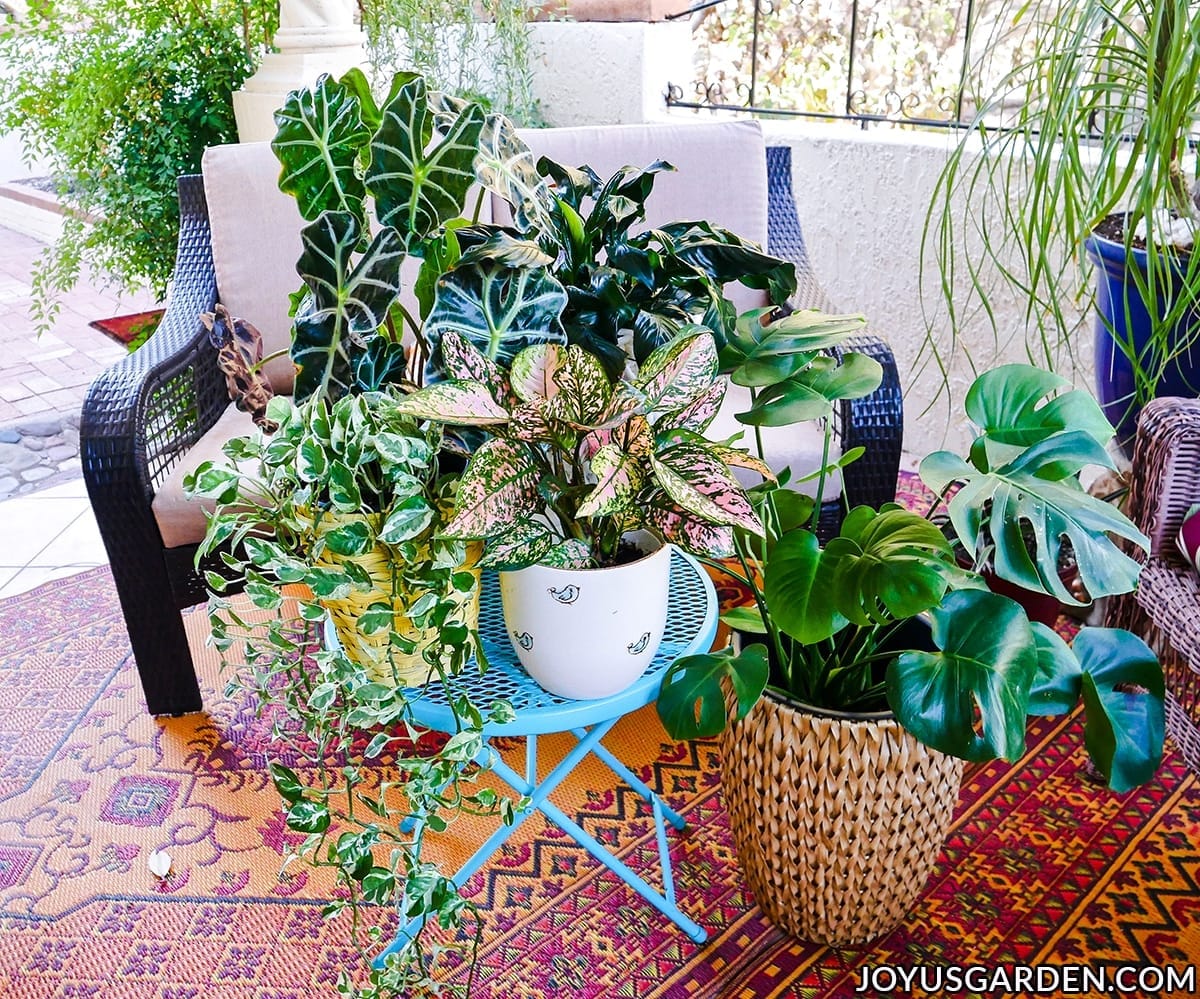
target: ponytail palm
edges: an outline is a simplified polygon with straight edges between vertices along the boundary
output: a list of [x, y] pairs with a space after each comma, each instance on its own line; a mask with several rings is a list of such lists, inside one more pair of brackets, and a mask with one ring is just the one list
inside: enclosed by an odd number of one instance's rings
[[[1003, 0], [985, 40], [977, 23], [976, 48], [985, 54], [976, 64], [967, 83], [968, 93], [996, 75], [997, 61], [1017, 51], [1016, 65], [978, 102], [977, 113], [942, 172], [926, 221], [924, 241], [937, 263], [937, 287], [946, 304], [953, 350], [966, 319], [982, 310], [998, 333], [995, 306], [1015, 291], [1026, 302], [1025, 331], [1030, 357], [1051, 365], [1074, 353], [1072, 338], [1079, 323], [1074, 306], [1090, 305], [1090, 267], [1085, 264], [1084, 241], [1107, 215], [1127, 213], [1123, 238], [1128, 252], [1138, 231], [1151, 247], [1167, 247], [1173, 218], [1186, 220], [1175, 228], [1194, 230], [1196, 210], [1191, 194], [1197, 166], [1189, 142], [1200, 106], [1200, 3], [1183, 0], [1083, 0], [1055, 3]], [[1171, 361], [1190, 348], [1200, 329], [1172, 330], [1200, 293], [1200, 254], [1150, 252], [1145, 270], [1131, 267], [1127, 294], [1162, 303], [1154, 319], [1149, 348], [1139, 353], [1128, 340], [1117, 344], [1135, 369], [1135, 405], [1145, 404]]]

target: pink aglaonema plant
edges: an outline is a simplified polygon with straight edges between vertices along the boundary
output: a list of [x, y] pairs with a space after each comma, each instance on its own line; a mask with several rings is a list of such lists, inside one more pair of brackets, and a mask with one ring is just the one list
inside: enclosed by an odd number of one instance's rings
[[750, 467], [768, 479], [774, 476], [760, 459], [733, 445], [708, 440], [703, 434], [721, 406], [727, 382], [718, 375], [717, 347], [709, 330], [694, 325], [653, 352], [632, 379], [610, 379], [596, 357], [579, 346], [548, 343], [522, 349], [506, 372], [460, 335], [448, 332], [442, 344], [447, 380], [416, 391], [398, 404], [403, 413], [453, 426], [487, 427], [491, 436], [471, 455], [458, 487], [456, 513], [443, 533], [448, 537], [485, 540], [484, 566], [515, 568], [537, 563], [568, 567], [591, 567], [615, 564], [624, 534], [644, 529], [689, 551], [716, 557], [733, 555], [733, 528], [762, 534], [762, 525], [730, 466]]

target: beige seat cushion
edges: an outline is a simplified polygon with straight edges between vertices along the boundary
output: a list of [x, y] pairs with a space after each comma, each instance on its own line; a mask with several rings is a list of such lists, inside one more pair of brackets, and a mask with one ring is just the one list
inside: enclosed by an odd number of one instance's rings
[[[792, 469], [792, 479], [801, 478], [820, 467], [824, 444], [824, 431], [816, 420], [790, 426], [761, 428], [763, 459], [777, 474], [786, 467]], [[735, 414], [749, 409], [751, 404], [749, 390], [731, 383], [722, 406], [706, 434], [711, 439], [720, 440], [742, 432], [740, 445], [753, 453], [758, 453], [755, 429], [736, 421]], [[840, 497], [842, 489], [841, 472], [829, 476], [823, 487], [822, 498], [826, 502]], [[761, 481], [761, 476], [748, 470], [734, 469], [735, 473], [744, 486], [752, 486]], [[835, 435], [830, 442], [829, 461], [833, 461], [841, 455], [840, 439]], [[815, 495], [817, 481], [789, 486], [808, 495]]]
[[167, 475], [153, 499], [151, 508], [166, 548], [174, 548], [197, 543], [203, 539], [207, 528], [206, 514], [212, 512], [214, 504], [210, 501], [190, 501], [183, 493], [183, 478], [205, 461], [228, 462], [221, 450], [224, 443], [234, 437], [249, 435], [258, 432], [251, 417], [231, 404], [214, 425]]

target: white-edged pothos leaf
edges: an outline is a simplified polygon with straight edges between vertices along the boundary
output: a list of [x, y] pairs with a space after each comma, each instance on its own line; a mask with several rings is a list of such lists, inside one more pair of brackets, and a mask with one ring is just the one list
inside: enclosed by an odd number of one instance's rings
[[291, 356], [297, 367], [294, 395], [298, 402], [315, 395], [335, 400], [348, 391], [353, 374], [353, 360], [384, 322], [399, 289], [399, 268], [404, 252], [397, 233], [389, 227], [380, 230], [357, 262], [352, 258], [362, 230], [354, 214], [343, 212], [325, 212], [300, 231], [304, 250], [296, 266], [309, 290], [294, 322]]

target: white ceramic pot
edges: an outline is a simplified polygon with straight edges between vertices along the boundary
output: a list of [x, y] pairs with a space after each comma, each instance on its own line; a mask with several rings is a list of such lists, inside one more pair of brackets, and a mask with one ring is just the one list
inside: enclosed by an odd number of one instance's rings
[[672, 546], [664, 545], [638, 561], [609, 568], [572, 570], [537, 565], [498, 574], [506, 627], [515, 652], [527, 672], [548, 692], [575, 699], [594, 699], [618, 693], [633, 684], [649, 666], [660, 643], [666, 620]]

